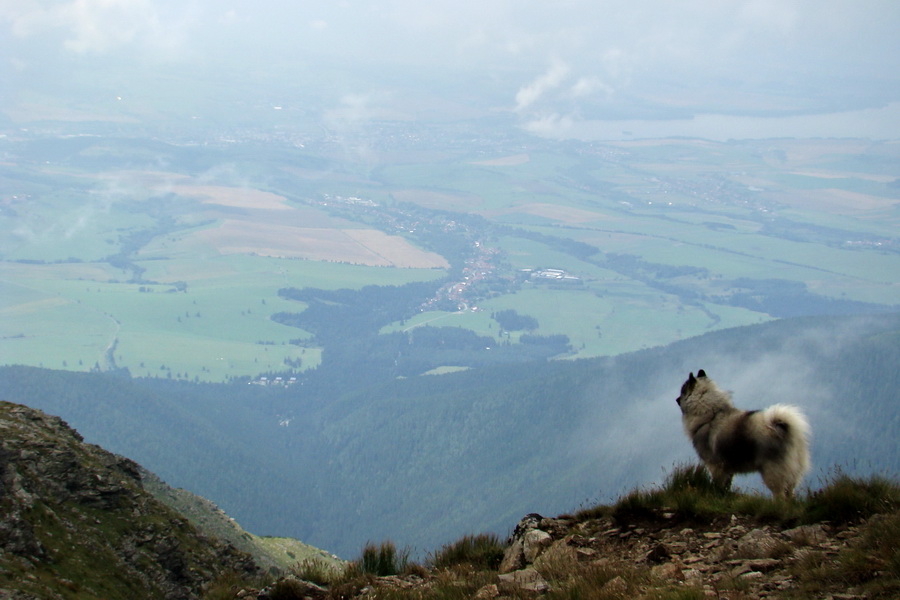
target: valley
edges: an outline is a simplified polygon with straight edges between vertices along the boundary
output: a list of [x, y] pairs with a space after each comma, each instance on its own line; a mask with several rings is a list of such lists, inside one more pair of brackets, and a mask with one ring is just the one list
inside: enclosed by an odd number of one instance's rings
[[[46, 135], [19, 132], [3, 138], [0, 256], [1, 315], [0, 356], [3, 362], [83, 371], [125, 369], [134, 376], [217, 382], [268, 375], [297, 376], [321, 363], [324, 344], [308, 331], [273, 321], [273, 315], [304, 310], [278, 293], [283, 288], [349, 289], [431, 281], [398, 320], [378, 323], [382, 332], [405, 331], [420, 324], [458, 327], [522, 350], [521, 331], [504, 331], [489, 314], [510, 308], [537, 320], [536, 336], [566, 336], [569, 346], [558, 357], [609, 356], [676, 341], [711, 330], [793, 316], [890, 310], [897, 306], [899, 175], [896, 144], [850, 140], [779, 140], [728, 142], [672, 140], [595, 143], [482, 134], [470, 147], [448, 139], [440, 156], [419, 153], [424, 138], [401, 130], [377, 140], [378, 152], [363, 159], [341, 153], [332, 139], [270, 137], [201, 145], [99, 136], [60, 137], [50, 153]], [[566, 272], [566, 278], [531, 277], [546, 269]]]

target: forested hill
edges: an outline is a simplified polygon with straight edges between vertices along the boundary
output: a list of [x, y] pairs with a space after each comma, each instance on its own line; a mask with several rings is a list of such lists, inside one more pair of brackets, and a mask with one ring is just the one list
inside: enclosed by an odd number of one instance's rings
[[[588, 501], [613, 499], [626, 489], [660, 480], [675, 463], [694, 460], [674, 399], [686, 373], [702, 368], [724, 388], [732, 390], [738, 407], [755, 408], [778, 402], [796, 403], [806, 411], [813, 426], [813, 471], [806, 483], [816, 488], [834, 467], [853, 472], [900, 473], [900, 417], [895, 406], [900, 377], [900, 315], [799, 318], [719, 331], [673, 344], [613, 358], [503, 365], [443, 375], [390, 379], [351, 390], [323, 378], [286, 388], [182, 383], [15, 367], [0, 368], [0, 397], [60, 415], [92, 442], [138, 461], [170, 483], [212, 499], [253, 533], [292, 536], [347, 557], [355, 556], [366, 541], [388, 539], [425, 553], [468, 532], [495, 531], [505, 534], [525, 513], [559, 514]], [[739, 479], [740, 486], [757, 485], [757, 477]]]

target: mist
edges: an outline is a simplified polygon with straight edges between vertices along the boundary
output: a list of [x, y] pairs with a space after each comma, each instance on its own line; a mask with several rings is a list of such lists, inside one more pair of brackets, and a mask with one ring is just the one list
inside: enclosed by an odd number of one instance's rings
[[[567, 451], [572, 457], [582, 457], [595, 464], [595, 483], [600, 501], [613, 501], [632, 488], [634, 483], [622, 485], [616, 482], [642, 482], [641, 487], [656, 487], [676, 466], [697, 463], [698, 459], [684, 431], [676, 398], [688, 373], [704, 369], [720, 388], [730, 393], [735, 407], [744, 410], [760, 410], [774, 404], [791, 404], [803, 411], [811, 425], [812, 469], [802, 484], [815, 490], [837, 470], [854, 475], [869, 475], [880, 470], [870, 462], [857, 460], [859, 456], [878, 455], [881, 449], [866, 442], [865, 424], [848, 413], [847, 404], [858, 407], [859, 398], [838, 398], [834, 383], [822, 378], [828, 365], [871, 328], [864, 317], [836, 326], [803, 328], [776, 347], [762, 351], [764, 337], [746, 340], [748, 348], [713, 346], [706, 350], [693, 343], [690, 354], [680, 355], [678, 344], [669, 347], [665, 356], [648, 363], [655, 365], [640, 382], [616, 374], [630, 372], [628, 364], [640, 358], [627, 355], [612, 358], [602, 380], [587, 389], [578, 404], [584, 407]], [[735, 485], [742, 489], [766, 492], [759, 475], [753, 473], [736, 476]], [[854, 447], [859, 454], [843, 452]]]
[[[572, 0], [550, 6], [491, 0], [420, 4], [403, 0], [385, 2], [191, 1], [25, 0], [0, 6], [0, 74], [10, 84], [0, 98], [0, 108], [20, 122], [45, 117], [57, 98], [79, 99], [80, 109], [95, 119], [129, 119], [152, 125], [157, 120], [191, 115], [233, 122], [248, 118], [247, 108], [293, 107], [293, 121], [349, 125], [383, 117], [418, 119], [451, 118], [460, 111], [508, 115], [524, 132], [557, 137], [620, 138], [623, 130], [640, 135], [707, 135], [721, 116], [771, 118], [827, 115], [829, 122], [845, 124], [839, 135], [860, 135], [878, 131], [872, 120], [897, 122], [896, 106], [885, 116], [877, 111], [900, 100], [900, 7], [888, 0], [857, 3], [841, 0], [820, 2], [752, 0], [720, 4], [699, 0], [674, 4], [658, 0], [629, 5]], [[751, 126], [733, 130], [729, 135], [746, 135]]]

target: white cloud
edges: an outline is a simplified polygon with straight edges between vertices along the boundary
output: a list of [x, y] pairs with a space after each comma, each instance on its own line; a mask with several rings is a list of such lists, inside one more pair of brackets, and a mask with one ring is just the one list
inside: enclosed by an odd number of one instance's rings
[[575, 119], [570, 116], [557, 113], [550, 113], [533, 119], [527, 122], [522, 126], [525, 130], [543, 137], [563, 138], [569, 135], [575, 123]]
[[[755, 93], [780, 100], [777, 110], [829, 110], [866, 107], [900, 100], [900, 44], [895, 33], [900, 27], [900, 4], [892, 0], [871, 0], [862, 4], [845, 0], [736, 0], [732, 2], [651, 0], [627, 4], [605, 0], [563, 0], [553, 3], [521, 3], [510, 0], [436, 0], [427, 4], [410, 0], [343, 0], [339, 2], [277, 0], [0, 0], [0, 37], [30, 42], [0, 44], [0, 63], [30, 69], [32, 76], [54, 71], [54, 62], [76, 55], [83, 64], [100, 57], [174, 60], [239, 77], [243, 68], [259, 73], [296, 65], [333, 70], [337, 85], [323, 88], [328, 103], [348, 91], [372, 88], [372, 73], [387, 74], [396, 101], [408, 96], [403, 89], [427, 86], [447, 72], [469, 106], [487, 111], [509, 106], [533, 129], [559, 128], [584, 115], [602, 115], [607, 103], [617, 103], [620, 117], [632, 107], [677, 106], [700, 113], [709, 100], [722, 98], [714, 85], [737, 85], [751, 94], [733, 94], [717, 104], [735, 112], [753, 110], [759, 105], [748, 99]], [[825, 106], [831, 98], [852, 96], [857, 106]], [[840, 76], [852, 80], [852, 94], [845, 80], [827, 85]], [[481, 82], [488, 92], [479, 96]]]
[[163, 55], [175, 52], [188, 40], [186, 30], [191, 12], [189, 5], [174, 11], [166, 11], [166, 4], [147, 0], [23, 0], [0, 8], [0, 22], [6, 22], [12, 34], [21, 38], [36, 36], [55, 36], [63, 49], [78, 55], [93, 55], [117, 52], [124, 47], [136, 47]]
[[562, 62], [557, 60], [550, 66], [548, 70], [518, 91], [515, 98], [516, 103], [515, 112], [521, 112], [535, 104], [539, 99], [549, 91], [559, 87], [567, 77], [570, 71], [569, 66]]
[[572, 96], [576, 98], [591, 96], [597, 93], [602, 93], [608, 96], [614, 92], [614, 88], [606, 84], [598, 76], [581, 76], [570, 89]]

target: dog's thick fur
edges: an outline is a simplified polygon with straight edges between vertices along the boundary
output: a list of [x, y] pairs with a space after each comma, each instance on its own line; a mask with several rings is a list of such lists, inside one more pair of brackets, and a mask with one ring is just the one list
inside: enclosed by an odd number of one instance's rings
[[792, 496], [797, 486], [809, 468], [809, 426], [803, 413], [795, 407], [778, 403], [762, 411], [742, 411], [732, 405], [730, 394], [719, 389], [701, 369], [696, 378], [692, 372], [683, 385], [677, 402], [681, 409], [685, 431], [716, 484], [725, 489], [729, 489], [734, 474], [758, 471], [774, 496], [788, 498]]

